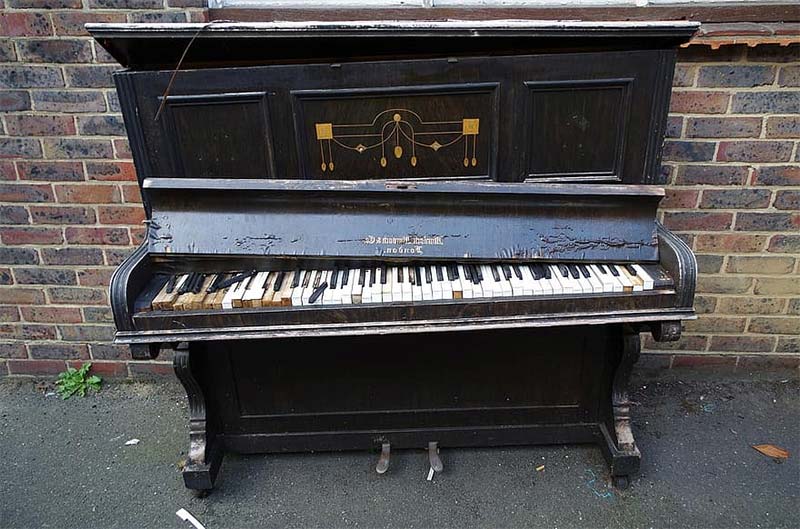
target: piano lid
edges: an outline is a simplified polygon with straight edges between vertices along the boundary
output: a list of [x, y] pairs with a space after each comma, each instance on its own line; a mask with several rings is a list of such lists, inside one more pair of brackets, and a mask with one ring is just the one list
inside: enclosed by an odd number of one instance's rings
[[226, 64], [263, 64], [320, 60], [348, 61], [382, 57], [442, 56], [488, 52], [493, 54], [514, 53], [539, 49], [577, 51], [591, 45], [594, 50], [604, 46], [617, 49], [649, 49], [674, 47], [689, 40], [700, 25], [695, 21], [618, 21], [610, 22], [513, 20], [468, 21], [457, 20], [435, 21], [383, 21], [237, 22], [125, 24], [121, 23], [88, 23], [85, 28], [123, 66], [134, 69], [173, 68], [192, 39], [191, 50], [184, 59], [184, 67], [216, 67]]
[[159, 178], [144, 181], [153, 206], [148, 239], [151, 254], [212, 255], [397, 260], [466, 259], [495, 260], [505, 259], [640, 262], [657, 260], [656, 208], [663, 195], [663, 188], [644, 186], [606, 185], [511, 184], [480, 182], [358, 182], [285, 180], [235, 181]]

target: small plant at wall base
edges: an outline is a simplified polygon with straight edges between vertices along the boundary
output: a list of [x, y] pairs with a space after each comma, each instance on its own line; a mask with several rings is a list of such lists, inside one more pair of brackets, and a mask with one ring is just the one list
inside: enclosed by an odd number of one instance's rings
[[102, 381], [100, 377], [96, 375], [89, 375], [89, 371], [91, 367], [91, 363], [85, 363], [78, 369], [70, 367], [65, 371], [59, 374], [56, 381], [56, 389], [60, 396], [65, 400], [76, 394], [85, 397], [88, 391], [99, 391], [101, 386]]

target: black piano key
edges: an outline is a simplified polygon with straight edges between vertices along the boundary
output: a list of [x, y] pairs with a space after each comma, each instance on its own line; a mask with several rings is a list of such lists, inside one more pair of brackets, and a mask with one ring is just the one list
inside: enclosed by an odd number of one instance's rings
[[280, 271], [277, 276], [273, 286], [273, 292], [277, 292], [281, 289], [283, 282], [284, 282], [286, 273], [284, 271]]
[[474, 282], [470, 265], [466, 264], [468, 265], [463, 265], [464, 275], [465, 273], [465, 278], [466, 280]]
[[343, 288], [345, 286], [348, 284], [349, 278], [349, 272], [350, 272], [349, 268], [344, 268], [342, 272], [342, 280], [341, 284]]
[[552, 272], [550, 267], [546, 265], [539, 265], [543, 273], [545, 278], [548, 279], [548, 280], [552, 278]]
[[370, 269], [370, 278], [369, 285], [372, 286], [378, 281], [378, 270], [379, 269], [375, 268], [374, 269]]
[[189, 292], [192, 286], [194, 280], [197, 274], [193, 272], [188, 275], [188, 276], [182, 284], [178, 290], [178, 294], [181, 295]]
[[330, 288], [332, 289], [336, 289], [337, 287], [337, 282], [339, 271], [338, 269], [334, 268], [331, 274]]
[[173, 275], [169, 277], [169, 278], [166, 285], [166, 292], [171, 294], [174, 290], [178, 277], [177, 275]]
[[415, 275], [416, 285], [422, 286], [420, 285], [424, 284], [422, 282], [422, 277], [421, 268], [422, 267], [419, 266], [415, 267]]
[[588, 269], [585, 265], [581, 264], [578, 267], [583, 277], [588, 279], [590, 277], [590, 273]]
[[231, 277], [223, 281], [217, 286], [217, 290], [229, 287], [244, 280], [253, 276], [256, 274], [256, 270], [251, 270], [235, 274]]
[[533, 264], [531, 267], [531, 271], [533, 275], [535, 280], [541, 280], [545, 275], [545, 269], [548, 267], [538, 264]]
[[504, 264], [500, 266], [505, 280], [510, 280], [511, 278], [512, 273], [511, 269], [508, 265]]
[[206, 277], [206, 274], [198, 273], [197, 277], [194, 284], [193, 283], [191, 292], [195, 294], [199, 294], [201, 290], [202, 286], [202, 285], [205, 281]]
[[296, 269], [292, 280], [291, 288], [296, 288], [299, 286], [302, 272], [300, 269]]
[[443, 275], [442, 270], [440, 266], [435, 266], [436, 276], [437, 281], [443, 281]]
[[[324, 282], [317, 287], [316, 287], [309, 298], [309, 304], [313, 304], [321, 297], [325, 290], [328, 286], [328, 282]], [[319, 273], [318, 278], [323, 275]]]
[[452, 269], [450, 265], [445, 265], [445, 272], [447, 276], [448, 281], [453, 281], [454, 279], [454, 277], [452, 273]]
[[382, 266], [381, 269], [380, 281], [382, 285], [385, 285], [387, 281], [387, 266]]
[[580, 275], [580, 273], [576, 265], [571, 264], [567, 266], [571, 275], [573, 279], [579, 279]]
[[605, 268], [602, 264], [599, 264], [595, 265], [600, 273], [602, 274], [606, 274], [607, 272]]
[[557, 266], [559, 270], [562, 275], [562, 277], [567, 278], [569, 275], [569, 270], [567, 266], [562, 264], [558, 264]]
[[514, 273], [518, 280], [522, 280], [523, 278], [520, 267], [516, 264], [512, 264], [512, 269]]
[[492, 274], [494, 281], [499, 282], [500, 280], [500, 275], [497, 269], [497, 266], [494, 266], [490, 265], [489, 267], [492, 273]]
[[358, 281], [358, 285], [363, 287], [365, 285], [366, 275], [366, 269], [362, 268], [363, 269], [360, 269]]
[[227, 274], [220, 273], [216, 275], [216, 276], [212, 282], [209, 286], [206, 291], [208, 293], [212, 293], [218, 291], [218, 285], [223, 281]]
[[460, 274], [458, 269], [458, 265], [454, 264], [452, 267], [454, 279], [460, 279]]
[[478, 282], [482, 282], [484, 278], [483, 276], [482, 269], [479, 265], [474, 265], [473, 268], [475, 270], [478, 281]]
[[625, 264], [625, 270], [633, 276], [637, 276], [637, 272], [635, 268], [630, 264]]
[[404, 273], [404, 267], [397, 267], [398, 273], [398, 282], [402, 284], [403, 283], [405, 282]]
[[431, 268], [429, 265], [424, 267], [425, 269], [425, 280], [428, 284], [432, 283], [432, 273]]
[[309, 284], [311, 275], [311, 271], [305, 271], [303, 274], [302, 284], [302, 288], [306, 288]]
[[617, 270], [615, 265], [608, 265], [609, 270], [614, 277], [618, 277], [619, 275], [619, 271]]

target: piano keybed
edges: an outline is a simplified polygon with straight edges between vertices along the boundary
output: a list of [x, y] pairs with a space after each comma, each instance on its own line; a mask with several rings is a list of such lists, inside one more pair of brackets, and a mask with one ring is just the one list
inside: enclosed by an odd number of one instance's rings
[[239, 308], [320, 306], [414, 302], [543, 296], [577, 296], [595, 294], [632, 293], [672, 288], [672, 279], [658, 264], [579, 264], [569, 263], [541, 264], [498, 263], [480, 264], [457, 264], [449, 263], [357, 268], [274, 270], [214, 273], [205, 274], [197, 272], [171, 276], [144, 309], [174, 311], [203, 310], [229, 310]]

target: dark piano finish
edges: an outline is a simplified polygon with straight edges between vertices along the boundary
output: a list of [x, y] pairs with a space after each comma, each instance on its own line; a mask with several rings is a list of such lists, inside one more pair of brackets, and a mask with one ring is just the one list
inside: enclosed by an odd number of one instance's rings
[[[692, 319], [696, 265], [689, 247], [657, 222], [659, 167], [676, 47], [695, 31], [692, 23], [583, 23], [495, 21], [491, 22], [88, 25], [94, 37], [127, 68], [115, 76], [148, 217], [147, 239], [115, 272], [110, 289], [118, 343], [130, 343], [134, 358], [154, 358], [162, 347], [176, 348], [174, 366], [190, 401], [190, 452], [183, 479], [191, 490], [211, 490], [225, 450], [263, 452], [368, 448], [424, 448], [432, 441], [443, 447], [594, 441], [603, 448], [616, 484], [625, 485], [641, 461], [630, 428], [626, 382], [639, 353], [639, 332], [650, 331], [658, 341], [678, 339], [681, 320]], [[149, 310], [150, 302], [171, 274], [415, 262], [490, 262], [658, 263], [671, 275], [672, 287], [637, 293], [454, 300], [374, 305], [280, 307], [176, 312]], [[180, 70], [169, 87], [175, 63], [195, 36]]]

